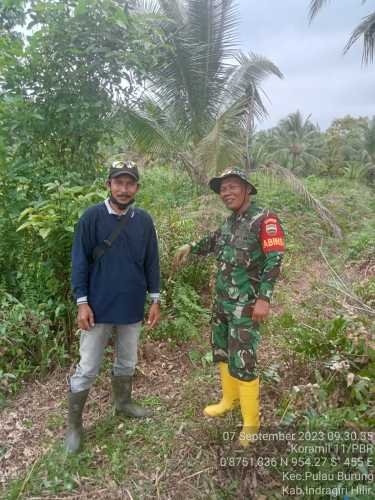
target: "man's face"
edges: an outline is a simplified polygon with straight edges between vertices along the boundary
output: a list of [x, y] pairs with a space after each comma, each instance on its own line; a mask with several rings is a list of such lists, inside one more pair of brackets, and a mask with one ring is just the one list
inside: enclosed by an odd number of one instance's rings
[[107, 184], [109, 188], [114, 199], [121, 204], [125, 204], [129, 202], [133, 199], [139, 188], [137, 181], [130, 175], [124, 174], [110, 179]]
[[231, 176], [222, 180], [220, 186], [220, 196], [222, 200], [227, 208], [233, 211], [239, 210], [243, 204], [249, 200], [248, 186], [237, 177], [235, 176]]

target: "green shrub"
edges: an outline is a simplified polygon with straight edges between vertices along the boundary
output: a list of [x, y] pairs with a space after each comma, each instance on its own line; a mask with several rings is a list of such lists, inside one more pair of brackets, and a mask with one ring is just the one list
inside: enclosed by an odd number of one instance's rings
[[56, 331], [53, 327], [52, 322], [48, 319], [42, 309], [30, 309], [6, 292], [3, 291], [0, 304], [0, 391], [4, 394], [14, 391], [19, 387], [22, 379], [36, 372], [42, 373], [47, 371], [57, 364], [63, 361], [66, 355], [64, 349], [64, 330]]
[[172, 302], [168, 310], [168, 315], [160, 324], [156, 330], [150, 333], [150, 337], [156, 339], [163, 339], [177, 344], [188, 341], [193, 338], [198, 338], [204, 328], [207, 328], [210, 315], [209, 311], [201, 305], [201, 301], [200, 297], [193, 287], [184, 283], [178, 282], [173, 290]]
[[355, 343], [350, 339], [348, 333], [351, 328], [357, 327], [344, 318], [340, 316], [330, 320], [323, 319], [314, 321], [311, 325], [300, 324], [289, 315], [284, 315], [281, 319], [281, 324], [285, 331], [284, 340], [289, 349], [297, 353], [305, 360], [314, 361], [329, 362], [332, 358], [335, 362], [342, 358], [350, 360], [363, 354], [365, 349], [363, 340]]
[[105, 195], [105, 191], [101, 189], [100, 184], [96, 183], [90, 186], [71, 186], [67, 183], [61, 183], [57, 182], [46, 184], [46, 198], [35, 203], [20, 214], [20, 224], [18, 231], [26, 232], [29, 245], [28, 259], [20, 265], [18, 272], [19, 282], [19, 294], [23, 302], [34, 307], [38, 304], [43, 303], [50, 313], [50, 319], [54, 320], [58, 317], [64, 317], [69, 340], [71, 334], [72, 324], [70, 312], [72, 301], [70, 282], [70, 272], [71, 248], [75, 226], [79, 218], [87, 207], [102, 200]]

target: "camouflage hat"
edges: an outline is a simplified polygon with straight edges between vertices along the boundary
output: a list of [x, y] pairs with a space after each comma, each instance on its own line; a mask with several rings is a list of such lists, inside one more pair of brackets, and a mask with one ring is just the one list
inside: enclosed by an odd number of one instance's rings
[[257, 190], [254, 185], [252, 185], [248, 179], [246, 173], [238, 167], [232, 167], [225, 170], [220, 176], [212, 178], [209, 182], [209, 185], [212, 190], [218, 194], [220, 193], [220, 188], [222, 180], [231, 176], [236, 176], [244, 182], [251, 188], [250, 193], [253, 195], [257, 193]]
[[139, 179], [139, 172], [137, 166], [134, 162], [128, 161], [113, 161], [110, 166], [108, 175], [108, 179], [109, 179], [123, 175], [128, 175], [134, 178], [138, 183]]

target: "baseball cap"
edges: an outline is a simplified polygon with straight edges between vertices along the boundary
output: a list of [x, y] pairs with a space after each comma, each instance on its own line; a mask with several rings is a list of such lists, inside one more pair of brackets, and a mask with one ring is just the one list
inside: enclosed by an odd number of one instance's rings
[[108, 179], [109, 179], [123, 175], [128, 175], [134, 178], [138, 183], [140, 177], [137, 165], [131, 161], [113, 161], [110, 166], [109, 170]]

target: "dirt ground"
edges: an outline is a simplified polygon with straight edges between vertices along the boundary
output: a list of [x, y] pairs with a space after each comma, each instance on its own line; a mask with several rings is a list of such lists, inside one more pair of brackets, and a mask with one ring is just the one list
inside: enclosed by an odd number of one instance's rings
[[[4, 487], [11, 479], [24, 477], [26, 473], [48, 449], [46, 442], [63, 439], [66, 413], [66, 394], [69, 372], [65, 370], [57, 370], [42, 381], [37, 380], [26, 385], [24, 389], [0, 415], [0, 437], [1, 447], [4, 451], [0, 459], [0, 481]], [[172, 414], [178, 414], [184, 401], [185, 384], [195, 367], [188, 356], [189, 350], [200, 346], [185, 345], [177, 349], [171, 349], [167, 343], [148, 341], [142, 348], [135, 386], [135, 397], [141, 399], [151, 394], [156, 386], [162, 405]], [[263, 338], [259, 352], [259, 362], [265, 367], [276, 364], [282, 377], [281, 383], [264, 385], [262, 389], [262, 420], [269, 425], [277, 425], [279, 417], [274, 414], [279, 401], [283, 390], [290, 389], [292, 385], [300, 383], [308, 374], [295, 365], [293, 359], [288, 359], [277, 346], [272, 344], [267, 338]], [[90, 398], [86, 406], [84, 418], [86, 425], [92, 427], [110, 411], [111, 390], [109, 376], [102, 374], [90, 393]], [[180, 488], [174, 488], [174, 499], [180, 490], [184, 499], [186, 461], [192, 451], [188, 438], [174, 454], [179, 457], [178, 463], [174, 465], [174, 472]], [[97, 485], [92, 484], [96, 498], [132, 498], [130, 491], [119, 491], [115, 484], [109, 484], [99, 492]], [[206, 395], [213, 389], [201, 387], [196, 390], [197, 406], [203, 408], [209, 397], [210, 402], [215, 398], [215, 394]], [[79, 494], [62, 498], [92, 498], [90, 491], [90, 481], [86, 481]], [[156, 477], [152, 480], [157, 483], [167, 478]], [[219, 382], [215, 390], [219, 397]], [[174, 481], [170, 473], [167, 481]], [[140, 478], [140, 471], [136, 471], [136, 475]], [[188, 488], [195, 488], [191, 483]]]

